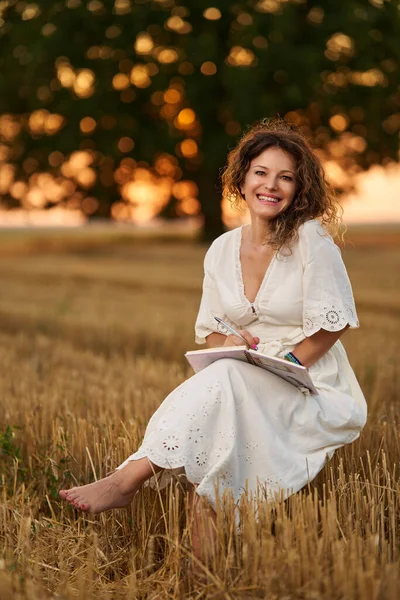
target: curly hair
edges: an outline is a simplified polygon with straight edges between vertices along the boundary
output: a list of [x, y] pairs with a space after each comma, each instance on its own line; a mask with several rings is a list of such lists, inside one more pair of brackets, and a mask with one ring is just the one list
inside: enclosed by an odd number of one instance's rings
[[[298, 228], [308, 220], [318, 218], [332, 237], [338, 236], [342, 221], [343, 209], [335, 195], [333, 188], [327, 180], [322, 164], [305, 137], [297, 127], [280, 118], [262, 120], [249, 128], [242, 137], [236, 147], [229, 153], [226, 167], [222, 171], [223, 196], [227, 197], [233, 207], [239, 210], [243, 207], [243, 197], [240, 190], [252, 160], [271, 147], [277, 147], [291, 155], [295, 161], [297, 189], [294, 199], [286, 210], [270, 221], [270, 235], [267, 243], [275, 250], [280, 250], [284, 247], [289, 248], [298, 238]], [[343, 233], [340, 240], [344, 243]]]

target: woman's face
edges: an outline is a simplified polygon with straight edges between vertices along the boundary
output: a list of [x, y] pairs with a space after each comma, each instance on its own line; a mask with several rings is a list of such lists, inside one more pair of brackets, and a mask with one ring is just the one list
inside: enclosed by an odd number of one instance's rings
[[296, 192], [297, 184], [295, 176], [295, 161], [293, 157], [278, 147], [270, 147], [252, 160], [240, 190], [244, 196], [250, 211], [252, 218], [256, 217], [268, 220], [275, 217], [286, 210], [292, 202]]

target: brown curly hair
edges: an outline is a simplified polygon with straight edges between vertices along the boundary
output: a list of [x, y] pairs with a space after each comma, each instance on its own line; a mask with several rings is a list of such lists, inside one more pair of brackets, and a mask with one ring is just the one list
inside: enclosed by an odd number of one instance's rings
[[[233, 207], [239, 210], [243, 208], [243, 197], [240, 190], [252, 160], [268, 148], [277, 147], [291, 155], [295, 161], [297, 188], [295, 196], [289, 207], [270, 222], [270, 235], [267, 243], [276, 251], [284, 247], [289, 248], [298, 238], [298, 228], [308, 220], [318, 218], [332, 237], [338, 236], [342, 221], [343, 209], [336, 197], [332, 186], [327, 180], [321, 162], [300, 130], [294, 125], [280, 118], [264, 119], [249, 128], [242, 137], [236, 147], [229, 153], [227, 164], [222, 173], [223, 195], [227, 197]], [[341, 241], [344, 241], [342, 232]]]

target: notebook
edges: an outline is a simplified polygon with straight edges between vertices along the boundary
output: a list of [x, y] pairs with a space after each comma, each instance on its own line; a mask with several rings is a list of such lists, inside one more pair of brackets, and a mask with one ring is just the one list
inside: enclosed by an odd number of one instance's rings
[[318, 393], [313, 383], [307, 368], [277, 357], [269, 356], [243, 346], [211, 348], [189, 351], [184, 355], [196, 373], [200, 371], [216, 361], [225, 358], [230, 358], [246, 362], [269, 371], [280, 377], [298, 388], [302, 393], [317, 395]]

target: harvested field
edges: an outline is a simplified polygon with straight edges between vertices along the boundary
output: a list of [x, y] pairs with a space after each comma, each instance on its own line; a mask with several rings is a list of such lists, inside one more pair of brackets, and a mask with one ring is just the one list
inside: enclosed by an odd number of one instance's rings
[[23, 236], [0, 235], [0, 352], [1, 356], [0, 463], [2, 480], [0, 586], [2, 600], [23, 599], [199, 598], [293, 600], [397, 600], [400, 583], [400, 467], [400, 374], [398, 349], [400, 334], [400, 265], [399, 228], [349, 231], [349, 242], [343, 254], [353, 286], [362, 328], [348, 331], [342, 339], [369, 404], [369, 420], [359, 440], [337, 452], [316, 480], [286, 502], [277, 502], [273, 507], [260, 499], [260, 519], [256, 521], [245, 496], [242, 503], [240, 532], [234, 526], [233, 507], [228, 498], [218, 513], [219, 544], [212, 566], [190, 571], [190, 537], [185, 521], [185, 490], [179, 482], [159, 494], [144, 487], [129, 508], [89, 519], [58, 501], [58, 489], [105, 476], [139, 445], [148, 419], [169, 392], [191, 374], [182, 354], [193, 345], [193, 326], [199, 303], [204, 249], [189, 240], [132, 240], [127, 236], [92, 236], [89, 243], [81, 236], [38, 235], [33, 240]]

